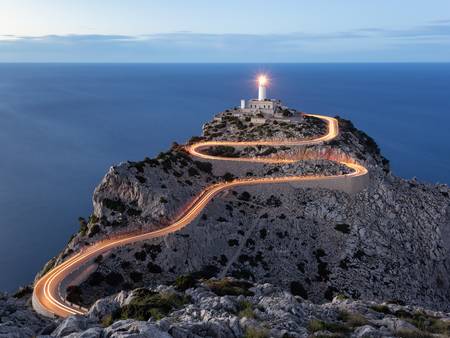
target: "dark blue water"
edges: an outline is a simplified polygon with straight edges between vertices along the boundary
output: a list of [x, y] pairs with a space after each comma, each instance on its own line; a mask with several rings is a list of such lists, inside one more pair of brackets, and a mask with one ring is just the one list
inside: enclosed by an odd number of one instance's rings
[[268, 93], [270, 97], [280, 98], [288, 105], [307, 112], [342, 116], [350, 119], [360, 128], [376, 139], [383, 152], [391, 161], [394, 173], [406, 177], [416, 177], [431, 182], [450, 182], [450, 64], [394, 64], [210, 65], [24, 65], [0, 64], [0, 290], [13, 290], [20, 284], [30, 282], [38, 269], [64, 246], [69, 236], [78, 229], [77, 217], [90, 215], [92, 192], [110, 166], [121, 161], [142, 159], [167, 148], [173, 141], [182, 142], [189, 137], [200, 133], [202, 123], [219, 111], [239, 104], [240, 99], [256, 96], [256, 89], [253, 80], [259, 71], [267, 71], [272, 80]]

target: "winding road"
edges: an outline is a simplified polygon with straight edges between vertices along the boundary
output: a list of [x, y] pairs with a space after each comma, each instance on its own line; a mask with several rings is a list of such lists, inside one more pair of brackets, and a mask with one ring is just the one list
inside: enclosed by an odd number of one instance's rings
[[[200, 192], [184, 213], [173, 223], [166, 227], [155, 231], [124, 235], [100, 241], [83, 249], [46, 273], [35, 283], [32, 300], [34, 309], [41, 314], [51, 317], [57, 316], [64, 317], [76, 314], [85, 314], [88, 310], [66, 300], [64, 296], [68, 278], [81, 273], [98, 256], [116, 248], [129, 244], [167, 235], [183, 228], [192, 222], [215, 196], [222, 191], [235, 187], [240, 186], [296, 182], [324, 181], [344, 178], [351, 178], [368, 175], [367, 169], [353, 161], [339, 162], [352, 169], [351, 173], [342, 175], [322, 176], [295, 176], [252, 178], [241, 178], [226, 182], [221, 182], [209, 186]], [[327, 134], [311, 140], [254, 141], [250, 142], [216, 141], [199, 142], [185, 147], [186, 151], [195, 157], [207, 160], [274, 163], [289, 163], [297, 161], [293, 159], [255, 158], [232, 158], [212, 156], [201, 152], [206, 148], [214, 146], [255, 146], [259, 145], [276, 146], [301, 146], [319, 144], [334, 139], [339, 133], [338, 121], [334, 118], [318, 115], [309, 115], [318, 118], [327, 122]]]

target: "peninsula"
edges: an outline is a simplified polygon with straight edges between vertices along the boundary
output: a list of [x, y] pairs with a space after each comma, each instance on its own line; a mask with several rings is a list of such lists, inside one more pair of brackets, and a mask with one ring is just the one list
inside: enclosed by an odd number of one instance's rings
[[[129, 337], [124, 332], [145, 337], [229, 337], [384, 336], [416, 334], [450, 334], [450, 316], [449, 269], [450, 189], [445, 185], [431, 185], [395, 177], [373, 139], [342, 118], [302, 113], [284, 105], [280, 100], [267, 98], [268, 77], [258, 78], [258, 99], [241, 100], [240, 106], [219, 113], [203, 127], [202, 136], [194, 137], [184, 145], [174, 144], [169, 151], [139, 162], [125, 162], [111, 168], [94, 192], [94, 213], [87, 219], [80, 219], [80, 231], [72, 237], [63, 251], [49, 262], [37, 276], [33, 289], [23, 289], [15, 301], [33, 321], [33, 330], [11, 317], [10, 330], [25, 335], [47, 332], [57, 337]], [[20, 302], [29, 298], [37, 315]]]

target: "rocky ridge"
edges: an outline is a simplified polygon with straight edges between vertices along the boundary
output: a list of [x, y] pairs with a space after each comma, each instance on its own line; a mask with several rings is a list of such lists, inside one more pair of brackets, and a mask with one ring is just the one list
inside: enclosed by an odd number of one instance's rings
[[[381, 337], [446, 337], [450, 332], [450, 315], [396, 302], [377, 303], [370, 301], [353, 300], [341, 295], [336, 295], [332, 301], [324, 304], [315, 304], [271, 284], [256, 284], [229, 278], [202, 280], [191, 286], [187, 280], [179, 280], [173, 285], [164, 285], [121, 292], [95, 302], [86, 316], [73, 316], [50, 323], [41, 321], [41, 326], [26, 328], [13, 328], [14, 323], [12, 320], [0, 325], [0, 337], [68, 337], [72, 338], [135, 337], [161, 338], [234, 337]], [[25, 315], [21, 312], [22, 317], [29, 319], [36, 316], [29, 310]]]

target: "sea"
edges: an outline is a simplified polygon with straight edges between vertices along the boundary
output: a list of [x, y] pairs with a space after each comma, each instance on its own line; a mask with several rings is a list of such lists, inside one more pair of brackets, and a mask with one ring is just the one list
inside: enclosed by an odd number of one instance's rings
[[267, 96], [281, 99], [285, 104], [301, 111], [347, 118], [375, 139], [384, 155], [389, 159], [394, 173], [405, 178], [415, 178], [432, 183], [450, 183], [450, 64], [0, 64], [0, 290], [12, 292], [19, 286], [32, 282], [37, 271], [64, 247], [70, 236], [78, 230], [78, 216], [87, 217], [92, 211], [92, 192], [111, 166], [127, 160], [137, 160], [153, 156], [167, 149], [173, 141], [183, 143], [191, 136], [200, 134], [202, 124], [219, 111], [239, 105], [242, 98], [251, 98], [257, 95], [256, 76], [264, 72], [270, 79]]

